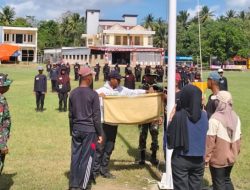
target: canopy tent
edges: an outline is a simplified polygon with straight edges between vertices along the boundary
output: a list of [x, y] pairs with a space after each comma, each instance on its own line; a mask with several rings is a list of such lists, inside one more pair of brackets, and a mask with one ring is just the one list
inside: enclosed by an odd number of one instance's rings
[[18, 51], [20, 50], [19, 46], [12, 45], [8, 44], [0, 44], [0, 61], [10, 61], [10, 57], [17, 57], [19, 55]]

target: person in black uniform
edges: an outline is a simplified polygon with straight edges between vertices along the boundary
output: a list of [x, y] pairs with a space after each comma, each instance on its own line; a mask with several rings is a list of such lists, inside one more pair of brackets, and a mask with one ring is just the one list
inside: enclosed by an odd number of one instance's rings
[[223, 90], [224, 91], [228, 91], [228, 87], [227, 78], [223, 76], [223, 69], [219, 68], [221, 69], [218, 69], [218, 73], [221, 77], [219, 85], [220, 87], [221, 92]]
[[74, 69], [75, 81], [79, 80], [79, 76], [80, 64], [76, 62], [74, 66]]
[[48, 74], [48, 78], [50, 78], [50, 73], [52, 66], [49, 60], [48, 63], [46, 65], [46, 70]]
[[142, 68], [141, 69], [140, 64], [137, 64], [135, 68], [135, 72], [136, 82], [141, 82], [141, 78]]
[[70, 73], [71, 67], [70, 69], [70, 65], [67, 61], [66, 68], [66, 72], [70, 77]]
[[71, 90], [70, 81], [69, 75], [67, 73], [67, 69], [66, 67], [62, 67], [59, 75], [57, 81], [57, 89], [59, 101], [59, 109], [60, 113], [62, 111], [66, 112], [67, 110], [67, 102], [68, 94], [70, 91]]
[[69, 112], [70, 134], [72, 138], [71, 143], [71, 162], [70, 169], [69, 186], [69, 190], [82, 190], [91, 189], [91, 185], [89, 181], [92, 174], [92, 169], [95, 157], [97, 144], [103, 142], [102, 134], [100, 106], [99, 98], [96, 92], [89, 88], [90, 84], [93, 82], [93, 78], [94, 72], [88, 67], [82, 67], [79, 72], [80, 78], [80, 86], [76, 88], [70, 93], [69, 104]]
[[54, 62], [52, 68], [50, 71], [50, 76], [51, 82], [52, 92], [56, 92], [56, 85], [59, 72], [59, 70], [56, 64]]
[[130, 64], [128, 62], [125, 68], [125, 75], [129, 74], [128, 73], [128, 69], [130, 66]]
[[43, 73], [43, 68], [42, 66], [38, 66], [38, 70], [39, 74], [35, 76], [34, 81], [34, 91], [36, 95], [36, 111], [44, 111], [44, 103], [45, 95], [47, 91], [47, 78]]
[[120, 72], [120, 68], [118, 64], [116, 64], [114, 68], [114, 70], [118, 72], [119, 74]]
[[105, 63], [105, 64], [103, 68], [104, 81], [107, 81], [108, 79], [109, 74], [110, 72], [110, 68], [108, 64], [109, 63]]
[[124, 87], [126, 87], [130, 89], [135, 89], [135, 77], [133, 73], [132, 74], [132, 69], [130, 66], [127, 70], [128, 73], [127, 74], [126, 76], [125, 74]]
[[96, 72], [95, 77], [95, 81], [99, 81], [99, 80], [100, 66], [98, 62], [94, 68], [95, 74]]

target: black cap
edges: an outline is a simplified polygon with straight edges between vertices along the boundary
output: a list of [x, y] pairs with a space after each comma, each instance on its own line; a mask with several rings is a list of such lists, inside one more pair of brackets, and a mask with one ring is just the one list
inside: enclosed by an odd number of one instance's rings
[[111, 79], [111, 78], [120, 80], [122, 78], [118, 71], [114, 71], [116, 70], [112, 71], [111, 71], [109, 75], [109, 79]]

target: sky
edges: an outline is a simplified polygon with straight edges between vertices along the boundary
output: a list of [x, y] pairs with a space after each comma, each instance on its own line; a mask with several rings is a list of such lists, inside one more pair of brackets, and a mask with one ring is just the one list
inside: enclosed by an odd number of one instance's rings
[[[151, 14], [156, 18], [161, 18], [166, 21], [168, 13], [168, 4], [169, 0], [0, 0], [0, 8], [8, 5], [14, 8], [16, 13], [16, 17], [35, 16], [36, 19], [41, 20], [58, 19], [61, 15], [67, 11], [78, 12], [81, 16], [85, 16], [85, 9], [97, 9], [101, 11], [101, 19], [122, 19], [122, 14], [134, 14], [138, 15], [139, 23], [142, 22], [146, 15]], [[230, 9], [239, 10], [247, 10], [250, 5], [250, 0], [199, 0], [201, 6], [206, 5], [214, 12], [215, 16], [219, 16], [226, 13], [226, 11]], [[191, 16], [194, 16], [199, 8], [198, 7], [198, 0], [177, 0], [177, 11], [183, 10], [187, 10]]]

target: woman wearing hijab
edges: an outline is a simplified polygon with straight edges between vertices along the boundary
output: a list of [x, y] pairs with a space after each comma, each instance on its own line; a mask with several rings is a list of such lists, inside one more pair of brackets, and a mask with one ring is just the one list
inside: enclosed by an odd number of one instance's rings
[[230, 174], [233, 166], [240, 151], [241, 129], [241, 125], [240, 120], [237, 114], [233, 111], [232, 104], [232, 97], [230, 93], [226, 91], [219, 91], [215, 98], [219, 101], [215, 112], [209, 120], [209, 129], [207, 134], [206, 151], [206, 156], [205, 158], [206, 164], [209, 164], [213, 185], [213, 190], [232, 190], [234, 189], [233, 185], [231, 181]]
[[67, 110], [67, 103], [68, 93], [70, 92], [71, 88], [70, 83], [70, 79], [67, 73], [66, 72], [67, 68], [63, 66], [61, 69], [60, 74], [58, 77], [57, 82], [57, 89], [59, 101], [59, 109], [60, 113], [62, 111], [66, 112]]
[[173, 149], [173, 153], [171, 162], [172, 166], [172, 170], [174, 189], [177, 190], [185, 190], [189, 189], [196, 190], [200, 190], [202, 186], [202, 180], [204, 172], [205, 162], [204, 160], [205, 152], [206, 135], [208, 127], [208, 121], [207, 116], [205, 111], [202, 111], [202, 93], [200, 89], [190, 84], [183, 87], [180, 93], [180, 104], [177, 108], [171, 120], [167, 130], [167, 140], [169, 149]]

